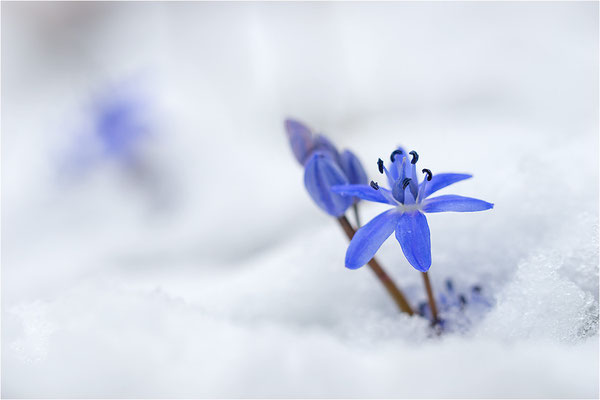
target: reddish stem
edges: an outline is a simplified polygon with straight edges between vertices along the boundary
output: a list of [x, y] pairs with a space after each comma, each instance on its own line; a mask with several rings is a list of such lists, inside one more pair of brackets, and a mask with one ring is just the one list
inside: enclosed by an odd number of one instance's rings
[[427, 272], [423, 272], [423, 278], [428, 298], [430, 308], [432, 317], [432, 323], [433, 325], [437, 324], [438, 320], [438, 313], [436, 304], [432, 288]]

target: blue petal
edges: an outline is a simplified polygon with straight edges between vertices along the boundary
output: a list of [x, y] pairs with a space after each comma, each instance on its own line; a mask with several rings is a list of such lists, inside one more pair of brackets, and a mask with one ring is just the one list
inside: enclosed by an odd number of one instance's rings
[[361, 267], [370, 261], [386, 239], [391, 235], [394, 230], [400, 215], [396, 209], [391, 209], [377, 216], [364, 226], [358, 230], [352, 239], [346, 252], [345, 263], [346, 267], [350, 269], [356, 269]]
[[386, 189], [381, 187], [377, 190], [368, 185], [361, 185], [351, 184], [349, 185], [338, 185], [332, 187], [332, 191], [347, 196], [354, 196], [364, 200], [388, 204], [397, 205], [396, 204], [391, 197], [391, 193]]
[[403, 186], [403, 182], [400, 178], [394, 182], [394, 183], [391, 189], [392, 189], [391, 192], [395, 200], [396, 200], [401, 203], [404, 203], [404, 196], [405, 190], [401, 187]]
[[406, 187], [404, 191], [404, 204], [406, 205], [415, 204], [416, 200], [412, 193], [410, 185]]
[[415, 203], [415, 198], [412, 193], [410, 186], [410, 184], [403, 188], [404, 184], [404, 179], [398, 179], [394, 184], [391, 191], [393, 198], [399, 202], [407, 205]]
[[420, 186], [426, 185], [423, 192], [419, 198], [424, 199], [435, 192], [443, 188], [455, 183], [473, 177], [469, 174], [445, 173], [441, 173], [439, 174], [433, 174], [432, 181], [424, 181]]
[[349, 184], [344, 174], [334, 161], [328, 156], [320, 152], [315, 152], [309, 159], [305, 167], [304, 183], [307, 190], [312, 198], [318, 206], [330, 215], [338, 217], [344, 214], [346, 210], [353, 202], [353, 198], [332, 192], [331, 186]]
[[341, 154], [340, 159], [340, 165], [342, 169], [345, 173], [351, 184], [362, 184], [366, 185], [368, 183], [368, 179], [363, 167], [358, 158], [352, 152], [348, 150], [344, 150]]
[[417, 198], [418, 192], [418, 178], [416, 172], [416, 163], [414, 164], [410, 163], [408, 164], [407, 165], [407, 178], [411, 179], [408, 189], [410, 189], [410, 191], [412, 195], [413, 200]]
[[304, 164], [308, 157], [308, 156], [312, 149], [313, 145], [312, 132], [307, 126], [293, 119], [285, 119], [285, 128], [293, 153], [300, 164]]
[[425, 200], [424, 199], [422, 208], [424, 212], [430, 213], [441, 212], [468, 212], [481, 211], [493, 208], [493, 204], [478, 199], [454, 195], [445, 195]]
[[339, 154], [335, 146], [326, 136], [320, 134], [314, 135], [313, 144], [313, 151], [318, 151], [326, 153], [332, 157], [335, 162], [339, 164], [340, 160]]
[[402, 248], [403, 253], [411, 265], [416, 269], [422, 272], [426, 272], [431, 267], [431, 255], [430, 232], [426, 218], [422, 213], [417, 211], [409, 213], [405, 213], [400, 216], [396, 228], [396, 237]]
[[395, 155], [394, 160], [390, 166], [389, 170], [393, 180], [395, 181], [399, 179], [401, 177], [402, 173], [402, 162], [404, 158], [405, 158], [407, 154], [405, 150], [401, 147], [400, 146], [395, 149], [399, 150], [403, 153], [401, 154]]

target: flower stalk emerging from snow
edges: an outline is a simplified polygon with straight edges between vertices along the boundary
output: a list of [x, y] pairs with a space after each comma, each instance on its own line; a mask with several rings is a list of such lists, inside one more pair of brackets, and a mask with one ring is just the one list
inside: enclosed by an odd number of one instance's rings
[[[354, 185], [361, 187], [366, 186], [367, 178], [365, 171], [357, 157], [350, 150], [345, 150], [340, 154], [332, 143], [323, 135], [313, 134], [311, 130], [303, 124], [288, 118], [285, 122], [285, 127], [292, 150], [298, 162], [305, 167], [304, 180], [306, 189], [313, 200], [321, 209], [330, 215], [336, 217], [349, 239], [353, 238], [356, 232], [345, 216], [346, 210], [353, 204], [358, 225], [359, 225], [358, 212], [356, 206], [360, 198], [332, 191], [332, 187]], [[396, 303], [402, 312], [412, 315], [413, 311], [402, 293], [375, 259], [371, 257], [363, 263], [368, 264]]]
[[[375, 258], [373, 258], [367, 262], [371, 268], [401, 311], [408, 313], [409, 315], [413, 315], [413, 311], [402, 292], [400, 290], [381, 266]], [[338, 221], [349, 239], [350, 241], [356, 233], [356, 231], [351, 225], [345, 216], [338, 217]]]
[[425, 177], [420, 184], [418, 180], [416, 166], [419, 156], [414, 150], [409, 153], [400, 148], [391, 153], [389, 169], [385, 167], [382, 159], [377, 160], [380, 173], [385, 174], [391, 189], [387, 189], [372, 181], [370, 185], [346, 184], [333, 186], [332, 191], [343, 195], [356, 197], [369, 201], [390, 204], [392, 208], [380, 214], [357, 231], [350, 243], [345, 258], [346, 268], [357, 269], [366, 264], [376, 253], [386, 239], [394, 232], [405, 256], [413, 267], [422, 273], [427, 292], [434, 321], [437, 317], [435, 303], [427, 272], [431, 265], [430, 230], [424, 213], [449, 212], [469, 212], [486, 210], [493, 208], [493, 204], [477, 199], [453, 195], [447, 195], [431, 198], [429, 196], [442, 188], [471, 177], [467, 174], [446, 173], [434, 175], [427, 169], [421, 170]]

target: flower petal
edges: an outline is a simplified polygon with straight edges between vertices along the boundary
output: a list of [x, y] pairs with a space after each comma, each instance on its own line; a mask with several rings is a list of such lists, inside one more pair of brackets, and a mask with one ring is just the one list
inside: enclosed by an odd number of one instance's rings
[[405, 159], [407, 154], [403, 147], [396, 147], [396, 151], [402, 152], [394, 155], [394, 159], [391, 164], [389, 168], [393, 181], [397, 180], [401, 177], [402, 173], [402, 164], [404, 157]]
[[302, 164], [307, 160], [308, 156], [312, 149], [313, 145], [312, 132], [307, 126], [293, 119], [285, 119], [285, 127], [288, 138], [294, 154], [299, 163]]
[[405, 213], [400, 216], [396, 228], [396, 237], [402, 248], [403, 253], [411, 265], [416, 269], [422, 272], [426, 272], [431, 267], [431, 255], [430, 232], [425, 215], [418, 211], [409, 213]]
[[395, 228], [400, 214], [396, 209], [392, 209], [378, 215], [368, 223], [358, 230], [352, 239], [346, 252], [345, 263], [346, 267], [350, 269], [356, 269], [361, 267], [370, 261], [386, 239], [391, 235]]
[[411, 178], [408, 188], [409, 189], [413, 199], [417, 199], [416, 198], [418, 194], [418, 179], [416, 171], [416, 162], [415, 164], [409, 163], [411, 164], [407, 164], [407, 178]]
[[426, 185], [424, 191], [419, 198], [424, 199], [432, 194], [437, 191], [443, 188], [455, 183], [473, 177], [469, 174], [447, 173], [441, 173], [439, 174], [433, 174], [431, 181], [424, 181], [420, 186]]
[[333, 143], [325, 136], [321, 134], [316, 134], [313, 139], [313, 151], [318, 151], [326, 153], [330, 155], [335, 162], [339, 164], [340, 160], [338, 151]]
[[444, 195], [433, 198], [424, 200], [422, 208], [424, 212], [430, 213], [441, 212], [468, 212], [481, 211], [493, 208], [493, 204], [478, 199], [454, 195]]
[[411, 186], [409, 185], [405, 188], [404, 193], [404, 204], [406, 205], [415, 204], [416, 200], [411, 190]]
[[394, 182], [394, 183], [391, 189], [391, 192], [395, 200], [396, 200], [401, 203], [404, 203], [404, 195], [405, 191], [402, 186], [403, 186], [403, 182], [400, 178]]
[[340, 165], [346, 176], [351, 184], [362, 184], [366, 185], [368, 183], [368, 179], [363, 167], [359, 160], [354, 153], [348, 150], [344, 150], [340, 156]]
[[346, 196], [354, 196], [364, 200], [395, 205], [398, 204], [392, 200], [391, 193], [386, 189], [381, 187], [377, 190], [368, 185], [362, 185], [350, 184], [348, 185], [340, 185], [332, 186], [332, 191]]
[[330, 215], [338, 217], [344, 214], [346, 210], [353, 202], [352, 198], [335, 193], [331, 190], [332, 186], [349, 184], [344, 174], [334, 161], [327, 155], [320, 152], [315, 152], [309, 159], [305, 167], [304, 182], [307, 190], [312, 198], [318, 206]]

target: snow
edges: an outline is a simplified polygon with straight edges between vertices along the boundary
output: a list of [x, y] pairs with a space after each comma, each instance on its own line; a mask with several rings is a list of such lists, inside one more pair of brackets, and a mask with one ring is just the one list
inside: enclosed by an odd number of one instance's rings
[[[598, 3], [479, 3], [7, 3], [2, 5], [2, 397], [327, 397], [598, 398]], [[440, 337], [432, 333], [425, 318], [401, 316], [369, 269], [349, 271], [343, 265], [347, 241], [336, 221], [313, 205], [302, 184], [302, 173], [287, 144], [282, 119], [293, 116], [326, 133], [340, 148], [351, 148], [361, 159], [372, 179], [378, 180], [376, 160], [387, 156], [399, 144], [419, 152], [419, 165], [435, 172], [469, 172], [475, 177], [439, 192], [476, 197], [496, 204], [491, 212], [429, 215], [433, 251], [432, 284], [440, 296], [449, 277], [458, 293], [469, 294], [473, 285], [480, 285], [487, 306], [470, 301], [462, 313], [457, 306], [442, 311], [450, 327]], [[93, 101], [125, 85], [153, 106], [146, 116], [154, 131], [141, 140], [135, 162], [86, 151], [86, 169], [71, 163], [81, 143], [100, 147], [90, 132]], [[390, 238], [377, 256], [415, 306], [426, 300], [421, 278], [403, 257], [398, 244]], [[361, 217], [364, 222], [386, 208], [382, 204], [362, 204]]]

